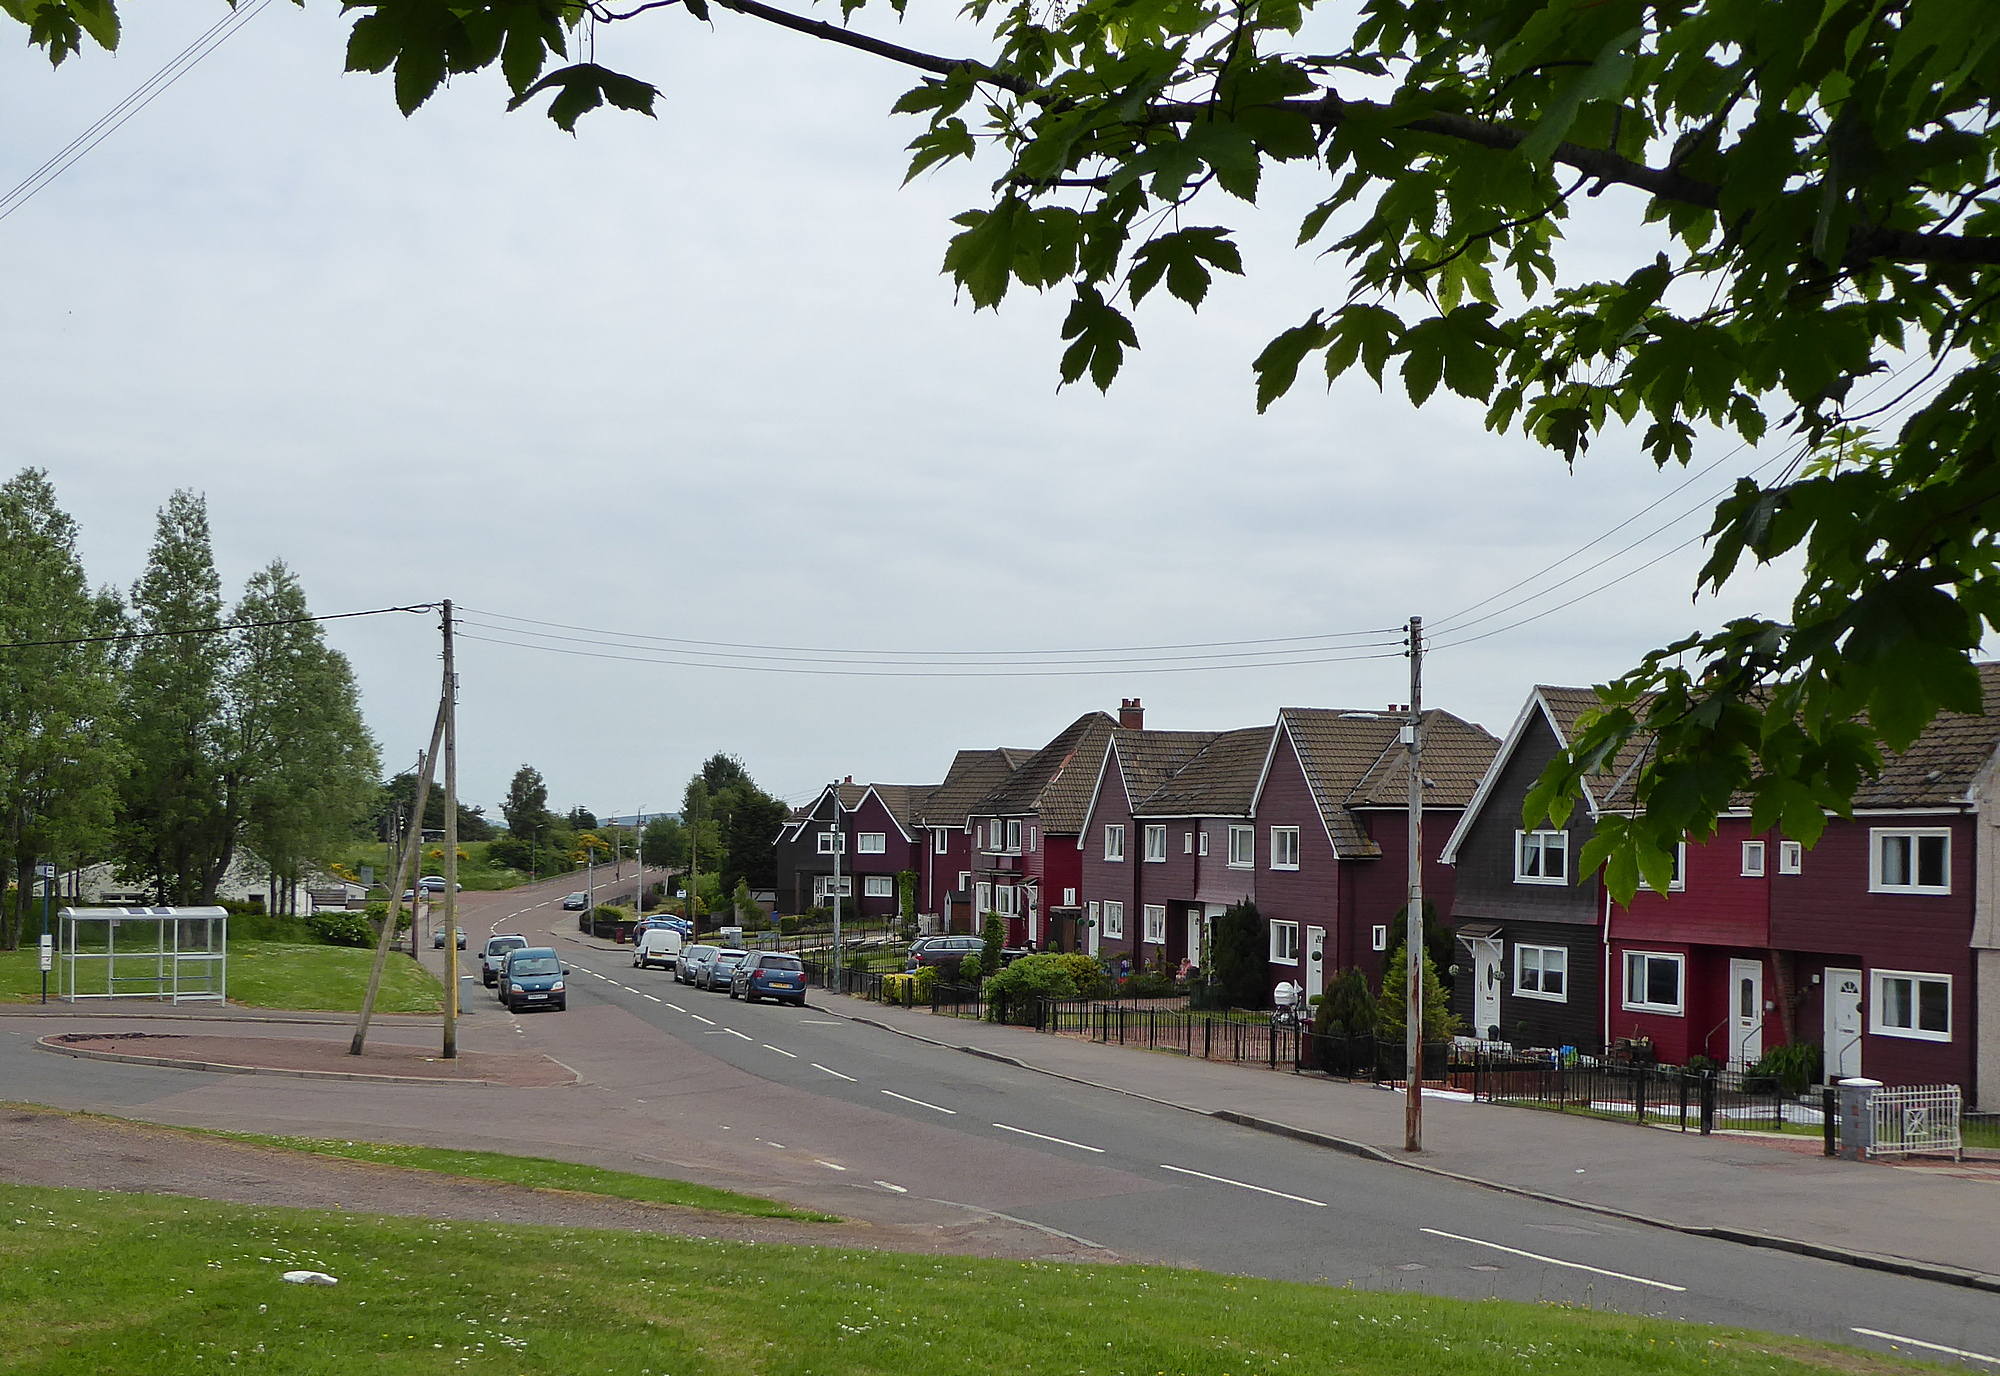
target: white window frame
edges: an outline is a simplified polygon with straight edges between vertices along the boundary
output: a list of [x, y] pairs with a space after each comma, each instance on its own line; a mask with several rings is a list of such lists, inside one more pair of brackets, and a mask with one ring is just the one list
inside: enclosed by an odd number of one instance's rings
[[1147, 944], [1164, 945], [1166, 929], [1166, 909], [1164, 905], [1144, 905], [1142, 909], [1142, 921], [1143, 941]]
[[1195, 844], [1195, 832], [1189, 831], [1183, 833], [1183, 853], [1189, 855], [1194, 854]]
[[863, 897], [876, 898], [895, 897], [895, 886], [893, 876], [883, 875], [864, 875]]
[[[1554, 1002], [1567, 1002], [1568, 985], [1567, 974], [1567, 948], [1559, 946], [1535, 945], [1515, 945], [1514, 996]], [[1550, 970], [1549, 961], [1550, 956], [1556, 957], [1559, 966], [1560, 988], [1559, 992], [1549, 992], [1545, 987]]]
[[1122, 901], [1105, 900], [1102, 906], [1103, 913], [1104, 937], [1121, 940], [1124, 935], [1124, 906]]
[[1104, 860], [1114, 862], [1122, 862], [1125, 857], [1125, 828], [1123, 824], [1106, 824], [1104, 830]]
[[975, 888], [975, 904], [976, 916], [983, 917], [987, 912], [992, 911], [992, 898], [993, 885], [987, 881], [980, 881]]
[[1299, 924], [1295, 922], [1273, 921], [1269, 924], [1269, 964], [1296, 965], [1299, 951]]
[[1086, 904], [1086, 922], [1088, 927], [1096, 928], [1101, 926], [1101, 904], [1093, 899]]
[[1164, 863], [1167, 859], [1167, 827], [1163, 824], [1145, 824], [1143, 830], [1144, 860], [1148, 863]]
[[932, 830], [932, 853], [938, 855], [948, 854], [950, 845], [949, 832], [941, 827]]
[[1036, 851], [1038, 843], [1038, 827], [1030, 825], [1027, 829], [1027, 851], [1031, 853]]
[[1797, 875], [1802, 873], [1803, 861], [1803, 843], [1795, 840], [1780, 840], [1778, 852], [1778, 873], [1782, 875]]
[[1371, 949], [1377, 952], [1386, 951], [1388, 944], [1388, 928], [1386, 924], [1374, 924], [1371, 930]]
[[1766, 843], [1761, 840], [1746, 840], [1741, 843], [1741, 876], [1746, 877], [1764, 877], [1766, 872]]
[[1229, 856], [1226, 867], [1233, 869], [1255, 869], [1255, 826], [1231, 824], [1229, 828]]
[[[1275, 871], [1295, 871], [1299, 870], [1300, 828], [1296, 826], [1272, 826], [1269, 830], [1269, 846], [1270, 868]], [[1289, 861], [1282, 858], [1289, 851]]]
[[1016, 887], [1012, 885], [1002, 885], [996, 884], [993, 889], [993, 906], [990, 911], [1009, 918], [1014, 915], [1016, 910]]
[[1076, 903], [1076, 890], [1072, 887], [1065, 887], [1063, 890], [1063, 906], [1068, 907], [1073, 907]]
[[[1876, 1035], [1935, 1042], [1952, 1041], [1952, 975], [1934, 972], [1875, 969], [1870, 972], [1870, 1032]], [[1889, 1024], [1884, 1018], [1888, 1005], [1885, 986], [1892, 981], [1910, 983], [1910, 1008], [1913, 1019], [1921, 1019], [1920, 985], [1941, 984], [1945, 992], [1945, 1027], [1941, 1032], [1916, 1025], [1906, 1027]]]
[[996, 853], [1004, 849], [1004, 824], [1003, 819], [995, 817], [989, 819], [986, 829], [987, 834], [984, 849], [989, 853]]
[[[815, 892], [820, 903], [836, 897], [834, 877], [830, 875], [817, 875], [815, 879]], [[839, 877], [837, 897], [850, 899], [853, 895], [853, 875], [843, 875]]]
[[846, 852], [845, 833], [838, 831], [819, 831], [817, 835], [818, 854], [842, 854]]
[[[1568, 881], [1568, 838], [1566, 830], [1539, 829], [1534, 831], [1516, 830], [1514, 854], [1514, 882], [1520, 884], [1565, 885]], [[1551, 876], [1546, 873], [1546, 860], [1552, 840], [1559, 842], [1555, 852], [1562, 856], [1562, 874]], [[1529, 873], [1526, 861], [1531, 840], [1536, 843], [1534, 873]]]
[[886, 854], [886, 833], [873, 833], [863, 832], [857, 834], [856, 847], [858, 854]]
[[[1903, 827], [1899, 828], [1871, 828], [1869, 852], [1869, 892], [1920, 895], [1949, 895], [1951, 891], [1951, 829], [1937, 827]], [[1920, 842], [1929, 839], [1943, 839], [1943, 884], [1928, 885], [1917, 882], [1905, 884], [1889, 884], [1883, 880], [1883, 854], [1886, 843], [1895, 840], [1907, 841], [1910, 847], [1909, 864], [1913, 877], [1918, 870]]]
[[[1627, 950], [1624, 954], [1622, 965], [1624, 980], [1622, 1005], [1625, 1010], [1680, 1016], [1684, 1015], [1686, 996], [1686, 957], [1682, 953]], [[1677, 1002], [1671, 1005], [1648, 1002], [1643, 996], [1649, 980], [1643, 979], [1638, 981], [1640, 997], [1634, 997], [1633, 963], [1635, 959], [1648, 962], [1656, 960], [1670, 961], [1675, 965], [1677, 973]]]
[[1008, 818], [1005, 827], [1005, 852], [1011, 854], [1020, 854], [1022, 847], [1022, 821], [1018, 818]]
[[1685, 890], [1687, 870], [1687, 848], [1686, 841], [1676, 842], [1668, 886], [1668, 892], [1680, 892]]
[[1196, 855], [1204, 857], [1209, 854], [1209, 835], [1205, 829], [1197, 833]]

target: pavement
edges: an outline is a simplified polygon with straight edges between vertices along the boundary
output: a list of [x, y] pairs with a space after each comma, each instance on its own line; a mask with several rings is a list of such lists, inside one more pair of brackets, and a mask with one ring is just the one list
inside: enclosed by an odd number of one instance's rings
[[[1218, 1063], [885, 1006], [818, 991], [813, 1006], [824, 1014], [1068, 1081], [1449, 1179], [1697, 1235], [1714, 1236], [1935, 1281], [2000, 1291], [2000, 1174], [1988, 1164], [1938, 1170], [1835, 1160], [1729, 1133], [1704, 1137], [1540, 1111], [1426, 1096], [1422, 1153], [1404, 1152], [1405, 1098], [1400, 1091]], [[330, 1016], [314, 1019], [233, 1009], [149, 1010], [115, 1014], [125, 1027], [198, 1016], [210, 1056], [252, 1066], [279, 1030], [258, 1023], [346, 1022]], [[573, 914], [508, 912], [518, 931], [548, 930], [558, 944], [611, 952], [630, 949], [578, 934]], [[404, 1041], [438, 1025], [435, 1018], [378, 1019], [385, 1040]], [[33, 1035], [76, 1028], [84, 1019], [73, 1009], [51, 1007], [52, 1022], [33, 1028]], [[0, 1005], [0, 1019], [34, 1018], [42, 1009]], [[462, 1024], [472, 1046], [500, 1029]], [[425, 946], [420, 958], [439, 968], [444, 955]], [[87, 1020], [97, 1026], [112, 1015], [94, 1008]], [[529, 1049], [493, 1040], [492, 1051]], [[460, 919], [475, 934], [472, 912]]]

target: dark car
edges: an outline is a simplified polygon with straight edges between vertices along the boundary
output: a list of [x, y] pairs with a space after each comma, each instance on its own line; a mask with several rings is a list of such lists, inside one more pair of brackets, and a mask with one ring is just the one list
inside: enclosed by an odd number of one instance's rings
[[929, 938], [912, 947], [911, 958], [917, 966], [937, 966], [961, 960], [966, 956], [982, 954], [985, 942], [982, 937], [966, 934], [949, 934]]
[[676, 982], [692, 985], [697, 984], [704, 975], [708, 964], [720, 949], [712, 944], [697, 944], [684, 946], [675, 969]]
[[508, 953], [500, 974], [498, 993], [500, 1001], [513, 1011], [519, 1012], [529, 1008], [544, 1007], [560, 1010], [566, 1009], [565, 970], [556, 951], [547, 947], [524, 947]]
[[698, 987], [711, 991], [728, 989], [736, 964], [751, 954], [746, 950], [734, 947], [725, 947], [717, 950], [704, 967], [696, 981]]
[[589, 907], [589, 896], [587, 892], [578, 891], [566, 895], [562, 901], [562, 909], [568, 911], [582, 911]]
[[753, 1003], [764, 997], [784, 1000], [802, 1008], [806, 999], [806, 980], [802, 962], [795, 956], [767, 952], [749, 954], [735, 965], [731, 976], [730, 993], [732, 999], [741, 997]]
[[[433, 931], [433, 949], [442, 949], [445, 944], [445, 930], [442, 926]], [[463, 927], [457, 927], [453, 929], [455, 933], [455, 942], [457, 949], [464, 950], [467, 946], [467, 938]]]

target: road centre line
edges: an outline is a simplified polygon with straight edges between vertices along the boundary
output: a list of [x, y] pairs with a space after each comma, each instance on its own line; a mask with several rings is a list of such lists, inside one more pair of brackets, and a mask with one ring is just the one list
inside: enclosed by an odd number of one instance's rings
[[907, 1188], [893, 1183], [882, 1180], [875, 1180], [872, 1183], [892, 1192], [900, 1194], [908, 1194]]
[[763, 1048], [772, 1050], [791, 1059], [798, 1059], [797, 1054], [771, 1044], [763, 1043]]
[[687, 1010], [680, 1006], [669, 1001], [662, 1001], [666, 1003], [666, 1006], [676, 1011], [685, 1013]]
[[658, 997], [649, 993], [641, 995], [646, 999], [658, 1003], [663, 1002]]
[[714, 1026], [713, 1020], [708, 1019], [702, 1015], [698, 1014], [691, 1014], [696, 1020], [710, 1026]]
[[1493, 1242], [1426, 1227], [1419, 1230], [1427, 1234], [1479, 1246], [1552, 1265], [1582, 1271], [1678, 1293], [1686, 1293], [1686, 1287], [1665, 1282], [1604, 1269], [1517, 1249]]
[[799, 1019], [800, 1025], [832, 1025], [836, 1026], [841, 1025], [841, 1020], [835, 1019]]
[[831, 1069], [818, 1063], [811, 1063], [813, 1067], [828, 1074], [852, 1083], [859, 1083], [856, 1078]]
[[1971, 1360], [2000, 1366], [2000, 1358], [1981, 1353], [1864, 1327], [1851, 1327], [1852, 1332], [1894, 1343], [1907, 1345], [1947, 1354]]
[[842, 1165], [829, 1161], [823, 1159], [815, 1158], [815, 1163], [838, 1172], [846, 1172], [848, 1168]]
[[1163, 1163], [1160, 1168], [1173, 1172], [1241, 1188], [1316, 1207], [1328, 1207], [1325, 1202], [1296, 1195], [1228, 1178]]
[[735, 1029], [729, 1028], [724, 1028], [723, 1031], [728, 1034], [736, 1036], [744, 1040], [754, 1040], [753, 1038]]
[[996, 1128], [1054, 1143], [1103, 1155], [1105, 1149], [1069, 1140], [1033, 1132], [1029, 1130], [1002, 1123], [995, 1122], [991, 1125]]
[[900, 1094], [892, 1090], [882, 1089], [883, 1094], [901, 1101], [926, 1108], [949, 1115], [956, 1115], [958, 1111]]

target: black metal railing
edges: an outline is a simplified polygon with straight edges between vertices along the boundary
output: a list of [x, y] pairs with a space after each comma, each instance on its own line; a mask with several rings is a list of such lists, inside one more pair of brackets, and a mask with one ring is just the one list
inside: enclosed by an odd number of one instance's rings
[[1707, 1135], [1717, 1129], [1782, 1130], [1790, 1120], [1808, 1124], [1812, 1115], [1797, 1111], [1798, 1099], [1786, 1093], [1773, 1077], [1727, 1070], [1691, 1069], [1580, 1056], [1555, 1057], [1481, 1051], [1472, 1056], [1469, 1088], [1476, 1099], [1570, 1112]]

